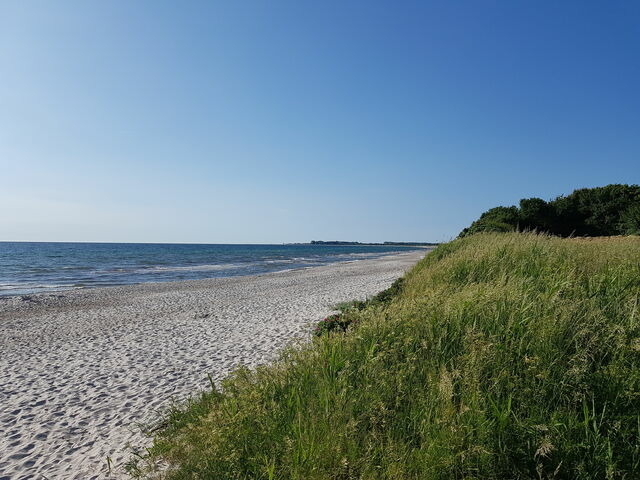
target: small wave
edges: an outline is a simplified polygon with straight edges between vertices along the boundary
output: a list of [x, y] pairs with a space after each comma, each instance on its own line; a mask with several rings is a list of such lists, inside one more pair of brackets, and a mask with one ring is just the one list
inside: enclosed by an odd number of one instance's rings
[[58, 288], [62, 288], [69, 287], [69, 285], [44, 284], [35, 284], [26, 283], [22, 284], [0, 284], [0, 290], [6, 290], [29, 289], [43, 289]]
[[370, 252], [364, 252], [362, 253], [350, 253], [340, 254], [336, 255], [336, 257], [345, 258], [351, 258], [353, 257], [358, 258], [373, 257], [383, 255], [386, 253]]
[[182, 266], [175, 266], [171, 267], [159, 266], [136, 270], [136, 273], [161, 272], [201, 271], [207, 271], [228, 270], [241, 268], [249, 265], [233, 264], [214, 264], [212, 265], [204, 265]]
[[16, 285], [7, 286], [9, 285], [0, 287], [0, 289], [8, 289], [29, 288], [47, 289], [52, 288], [64, 288], [69, 287], [72, 285], [58, 284], [20, 284]]
[[295, 257], [287, 259], [269, 260], [264, 260], [261, 262], [256, 262], [256, 264], [260, 263], [269, 264], [280, 264], [303, 263], [314, 263], [323, 261], [325, 259], [329, 259], [332, 257], [314, 256], [307, 257]]
[[0, 285], [0, 296], [7, 296], [36, 293], [70, 290], [86, 288], [83, 286], [64, 284], [39, 284], [25, 283], [23, 284], [4, 284]]

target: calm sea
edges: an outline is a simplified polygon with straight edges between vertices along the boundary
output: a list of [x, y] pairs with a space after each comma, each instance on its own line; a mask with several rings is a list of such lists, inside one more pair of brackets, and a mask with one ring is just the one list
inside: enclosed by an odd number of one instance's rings
[[14, 295], [92, 287], [223, 277], [255, 274], [322, 265], [337, 262], [374, 258], [400, 251], [408, 251], [407, 247], [387, 246], [265, 245], [160, 244], [60, 243], [0, 242], [0, 295]]

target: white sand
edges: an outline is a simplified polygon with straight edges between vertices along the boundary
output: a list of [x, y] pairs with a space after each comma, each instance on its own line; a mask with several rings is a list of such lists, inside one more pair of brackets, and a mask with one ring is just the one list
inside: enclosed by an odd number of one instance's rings
[[136, 423], [149, 421], [157, 410], [167, 406], [172, 396], [180, 398], [208, 387], [208, 373], [218, 380], [238, 364], [251, 366], [273, 360], [279, 349], [297, 339], [308, 338], [311, 324], [331, 312], [331, 306], [339, 302], [370, 296], [387, 287], [424, 255], [426, 251], [412, 251], [375, 260], [365, 260], [265, 275], [96, 289], [0, 299], [0, 480], [31, 478], [46, 479], [76, 479], [107, 478], [107, 456], [111, 458], [115, 466], [109, 478], [126, 478], [121, 465], [128, 458], [127, 443], [144, 446], [146, 441], [136, 428]]

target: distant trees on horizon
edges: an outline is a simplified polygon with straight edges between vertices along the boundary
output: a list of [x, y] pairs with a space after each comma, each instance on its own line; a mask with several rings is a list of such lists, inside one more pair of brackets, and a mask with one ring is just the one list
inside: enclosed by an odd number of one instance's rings
[[603, 236], [640, 234], [640, 185], [611, 184], [603, 187], [577, 189], [567, 196], [560, 196], [548, 202], [540, 198], [530, 198], [520, 199], [519, 206], [495, 207], [485, 212], [474, 222], [460, 233], [460, 237], [486, 231], [499, 232], [534, 230], [560, 236]]

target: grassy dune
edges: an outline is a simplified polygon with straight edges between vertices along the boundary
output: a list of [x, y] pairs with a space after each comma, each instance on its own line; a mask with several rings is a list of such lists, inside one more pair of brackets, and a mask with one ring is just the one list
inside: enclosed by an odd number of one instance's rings
[[440, 246], [408, 273], [399, 291], [390, 298], [348, 311], [347, 316], [357, 321], [347, 333], [322, 336], [303, 349], [289, 350], [279, 363], [253, 372], [241, 370], [227, 380], [221, 392], [209, 391], [183, 409], [175, 409], [156, 437], [148, 463], [163, 463], [167, 478], [246, 479], [357, 479], [640, 478], [640, 238], [564, 239], [516, 233], [475, 235]]

